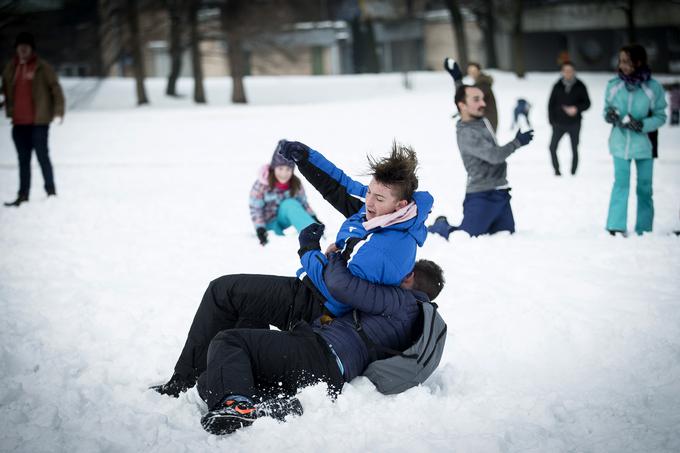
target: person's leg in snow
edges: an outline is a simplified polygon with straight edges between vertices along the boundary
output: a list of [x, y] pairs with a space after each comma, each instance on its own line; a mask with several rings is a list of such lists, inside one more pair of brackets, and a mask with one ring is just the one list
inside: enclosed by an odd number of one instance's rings
[[[344, 382], [335, 358], [329, 348], [307, 323], [296, 324], [291, 332], [272, 331], [256, 329], [238, 329], [222, 331], [212, 340], [208, 353], [207, 369], [200, 377], [197, 384], [198, 391], [210, 409], [201, 420], [202, 426], [208, 431], [215, 434], [226, 434], [244, 426], [249, 426], [258, 417], [269, 416], [281, 420], [288, 414], [302, 415], [302, 407], [296, 399], [291, 398], [299, 388], [319, 382], [325, 382], [328, 386], [330, 395], [335, 396], [341, 389]], [[278, 396], [271, 399], [272, 393]]]
[[322, 302], [313, 291], [297, 278], [265, 275], [236, 274], [221, 277], [211, 282], [205, 293], [196, 313], [188, 334], [186, 342], [177, 362], [171, 379], [165, 384], [151, 387], [159, 393], [177, 397], [181, 393], [194, 385], [198, 376], [206, 369], [206, 360], [209, 344], [217, 333], [225, 329], [244, 328], [257, 328], [268, 329], [271, 324], [282, 330], [286, 330], [298, 320], [311, 321], [322, 314]]
[[515, 224], [510, 202], [511, 198], [508, 190], [499, 190], [494, 194], [494, 198], [497, 199], [498, 214], [489, 228], [489, 234], [494, 234], [503, 231], [509, 231], [512, 235], [515, 231]]
[[[462, 223], [458, 229], [465, 231], [471, 236], [476, 236], [493, 233], [501, 230], [497, 228], [492, 231], [492, 227], [497, 220], [503, 216], [507, 216], [507, 207], [509, 200], [509, 192], [498, 190], [493, 190], [484, 192], [470, 193], [466, 194], [464, 202], [464, 215]], [[514, 232], [514, 218], [511, 225], [513, 225], [512, 232]], [[510, 223], [504, 222], [504, 226]]]
[[272, 228], [276, 234], [282, 235], [284, 230], [291, 226], [295, 227], [298, 233], [311, 224], [315, 223], [315, 219], [308, 213], [297, 199], [291, 198], [283, 200], [279, 206], [276, 219], [273, 223], [276, 223], [276, 227], [272, 226]]

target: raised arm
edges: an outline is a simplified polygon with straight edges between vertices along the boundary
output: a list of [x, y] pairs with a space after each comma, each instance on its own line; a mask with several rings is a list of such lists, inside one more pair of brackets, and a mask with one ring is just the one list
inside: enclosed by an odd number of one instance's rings
[[347, 187], [343, 185], [337, 180], [320, 168], [312, 163], [309, 159], [302, 159], [297, 164], [300, 172], [307, 180], [323, 197], [327, 201], [346, 218], [356, 213], [363, 207], [364, 203], [362, 199], [352, 195], [349, 191]]
[[347, 218], [356, 213], [363, 207], [367, 187], [351, 179], [320, 153], [299, 142], [281, 140], [278, 147], [279, 151], [283, 156], [296, 162], [301, 173], [319, 192], [332, 206]]

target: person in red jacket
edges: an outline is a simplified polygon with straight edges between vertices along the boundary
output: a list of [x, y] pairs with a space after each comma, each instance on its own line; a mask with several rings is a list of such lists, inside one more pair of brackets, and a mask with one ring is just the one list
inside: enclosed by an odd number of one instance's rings
[[21, 32], [15, 40], [16, 55], [6, 66], [2, 74], [2, 83], [7, 117], [12, 120], [12, 137], [17, 151], [19, 164], [19, 188], [17, 200], [5, 204], [5, 206], [17, 206], [29, 200], [32, 150], [35, 149], [42, 172], [45, 190], [48, 196], [56, 195], [52, 165], [49, 157], [48, 142], [49, 124], [54, 120], [62, 123], [64, 112], [64, 96], [53, 68], [35, 54], [35, 42], [31, 33]]

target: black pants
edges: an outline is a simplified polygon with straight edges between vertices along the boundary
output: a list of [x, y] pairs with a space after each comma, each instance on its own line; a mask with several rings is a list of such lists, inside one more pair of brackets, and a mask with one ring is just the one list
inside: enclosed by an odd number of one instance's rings
[[578, 147], [581, 123], [579, 122], [572, 124], [553, 124], [553, 133], [550, 145], [550, 150], [553, 168], [556, 174], [560, 173], [559, 162], [557, 156], [557, 149], [560, 140], [565, 133], [569, 135], [571, 143], [572, 153], [572, 158], [571, 173], [575, 175], [578, 165]]
[[175, 367], [175, 372], [187, 380], [195, 380], [206, 368], [208, 348], [212, 340], [221, 330], [238, 328], [255, 328], [268, 329], [271, 324], [282, 330], [287, 330], [299, 320], [310, 322], [322, 314], [323, 302], [315, 293], [297, 278], [266, 275], [237, 274], [224, 276], [212, 281], [206, 291], [196, 313], [188, 334], [187, 340]]
[[658, 159], [658, 129], [656, 130], [648, 133], [648, 136], [652, 146], [652, 158], [656, 159], [657, 157]]
[[292, 331], [287, 332], [256, 329], [238, 329], [220, 331], [211, 342], [208, 352], [207, 370], [198, 378], [197, 389], [212, 411], [229, 395], [238, 395], [245, 396], [257, 401], [281, 395], [294, 395], [299, 388], [319, 382], [327, 382], [331, 396], [339, 393], [344, 382], [335, 358], [320, 336], [316, 335], [307, 323], [297, 323]]
[[18, 154], [20, 183], [18, 196], [28, 198], [31, 182], [31, 161], [33, 148], [35, 150], [41, 168], [44, 181], [44, 188], [48, 194], [55, 194], [55, 189], [52, 165], [48, 153], [48, 137], [49, 125], [15, 125], [12, 129], [12, 137]]

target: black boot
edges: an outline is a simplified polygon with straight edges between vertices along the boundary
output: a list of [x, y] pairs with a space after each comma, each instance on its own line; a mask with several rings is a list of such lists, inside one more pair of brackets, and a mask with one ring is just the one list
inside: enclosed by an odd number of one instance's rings
[[19, 195], [17, 199], [15, 201], [11, 202], [6, 202], [5, 201], [4, 206], [9, 207], [17, 207], [22, 203], [28, 202], [28, 196], [26, 195]]
[[238, 429], [252, 425], [258, 416], [254, 404], [249, 398], [237, 395], [231, 395], [221, 404], [216, 408], [206, 413], [201, 419], [201, 424], [204, 429], [211, 434], [220, 435], [230, 434]]
[[618, 234], [625, 238], [628, 237], [628, 233], [626, 231], [618, 230], [607, 230], [611, 236], [615, 236]]
[[173, 374], [171, 378], [167, 383], [149, 387], [159, 393], [177, 398], [179, 397], [179, 395], [195, 385], [195, 379], [191, 380], [181, 376], [177, 374]]
[[281, 398], [274, 398], [255, 404], [256, 412], [257, 417], [270, 417], [283, 422], [286, 416], [291, 415], [301, 416], [303, 413], [303, 409], [299, 400], [294, 397], [283, 397]]

